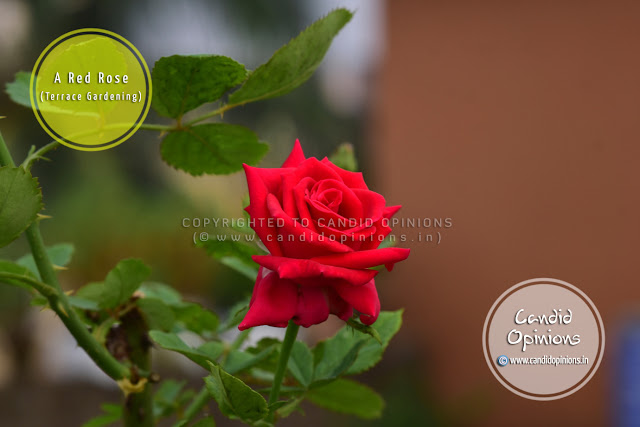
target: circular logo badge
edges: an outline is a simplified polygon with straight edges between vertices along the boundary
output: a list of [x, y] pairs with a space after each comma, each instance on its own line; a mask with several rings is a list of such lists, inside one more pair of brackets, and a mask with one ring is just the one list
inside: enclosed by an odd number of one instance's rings
[[517, 395], [534, 400], [553, 400], [568, 396], [583, 387], [594, 375], [602, 359], [605, 340], [604, 326], [600, 315], [592, 301], [581, 291], [573, 285], [557, 279], [543, 278], [524, 281], [512, 287], [502, 294], [490, 309], [485, 322], [483, 332], [483, 347], [486, 361], [490, 369], [499, 382]]
[[33, 69], [30, 86], [31, 104], [37, 119], [48, 134], [61, 143], [71, 148], [88, 151], [96, 151], [111, 148], [123, 142], [135, 133], [146, 117], [151, 103], [151, 77], [146, 62], [135, 46], [119, 35], [102, 29], [80, 29], [65, 34], [55, 40], [42, 52]]

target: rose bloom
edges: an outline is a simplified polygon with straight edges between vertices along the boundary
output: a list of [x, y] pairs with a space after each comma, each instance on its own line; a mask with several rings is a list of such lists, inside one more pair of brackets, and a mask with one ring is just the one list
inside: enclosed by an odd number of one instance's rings
[[384, 197], [368, 189], [361, 174], [339, 168], [327, 159], [306, 158], [297, 140], [294, 148], [281, 168], [258, 168], [244, 165], [251, 203], [246, 209], [252, 220], [252, 226], [270, 254], [252, 257], [260, 266], [248, 312], [239, 326], [240, 330], [262, 325], [286, 327], [290, 320], [305, 327], [324, 322], [331, 313], [346, 321], [357, 311], [363, 323], [369, 325], [375, 322], [380, 312], [380, 305], [374, 278], [379, 272], [371, 268], [383, 265], [390, 271], [395, 263], [408, 258], [409, 248], [378, 248], [383, 239], [390, 233], [389, 220], [401, 206], [387, 206]]

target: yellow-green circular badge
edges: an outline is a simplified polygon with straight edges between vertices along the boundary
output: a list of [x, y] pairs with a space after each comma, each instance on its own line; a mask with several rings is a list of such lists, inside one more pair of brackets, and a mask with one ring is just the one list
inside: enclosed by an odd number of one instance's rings
[[104, 150], [116, 146], [132, 136], [144, 121], [151, 103], [151, 77], [145, 60], [136, 48], [128, 41], [119, 35], [106, 30], [89, 28], [72, 31], [54, 40], [42, 53], [34, 66], [30, 86], [31, 104], [37, 119], [48, 134], [61, 143], [71, 148], [88, 151]]

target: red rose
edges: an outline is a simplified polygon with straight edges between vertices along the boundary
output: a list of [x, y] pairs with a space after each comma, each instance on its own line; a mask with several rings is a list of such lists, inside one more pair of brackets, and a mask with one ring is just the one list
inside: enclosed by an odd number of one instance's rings
[[384, 197], [368, 189], [361, 174], [341, 169], [326, 159], [306, 158], [297, 140], [294, 148], [281, 168], [258, 168], [244, 165], [250, 196], [250, 205], [246, 209], [253, 221], [252, 226], [270, 254], [252, 257], [260, 266], [248, 313], [239, 326], [240, 330], [261, 325], [285, 327], [290, 319], [304, 327], [324, 322], [331, 313], [346, 321], [356, 309], [363, 324], [375, 323], [380, 311], [380, 305], [374, 281], [378, 271], [370, 268], [384, 264], [390, 271], [394, 264], [407, 258], [410, 249], [396, 248], [377, 249], [382, 240], [390, 233], [389, 218], [399, 210], [400, 206], [386, 207]]

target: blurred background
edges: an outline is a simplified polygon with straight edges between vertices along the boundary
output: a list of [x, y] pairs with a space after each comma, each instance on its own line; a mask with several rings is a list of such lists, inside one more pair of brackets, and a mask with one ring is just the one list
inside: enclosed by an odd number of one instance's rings
[[[640, 413], [640, 359], [623, 356], [639, 353], [640, 233], [639, 119], [640, 107], [640, 2], [588, 1], [393, 1], [188, 1], [0, 0], [0, 83], [11, 82], [16, 71], [31, 69], [39, 53], [57, 36], [77, 28], [100, 27], [121, 34], [136, 46], [151, 67], [161, 55], [210, 53], [230, 56], [252, 69], [267, 60], [272, 52], [330, 9], [341, 6], [357, 11], [353, 20], [340, 32], [316, 76], [291, 94], [228, 112], [224, 121], [247, 125], [272, 146], [262, 166], [278, 166], [299, 137], [307, 155], [325, 157], [342, 142], [352, 142], [367, 183], [386, 197], [389, 204], [404, 204], [399, 217], [449, 220], [452, 225], [394, 231], [408, 234], [411, 257], [377, 282], [383, 309], [406, 308], [404, 325], [380, 365], [360, 378], [382, 393], [387, 403], [383, 418], [370, 424], [307, 407], [307, 416], [293, 415], [283, 425], [524, 425], [635, 425], [622, 422]], [[251, 292], [252, 283], [192, 247], [192, 230], [181, 227], [183, 217], [240, 217], [245, 184], [243, 175], [195, 178], [172, 169], [160, 160], [158, 135], [139, 132], [127, 142], [109, 151], [90, 153], [60, 148], [32, 169], [43, 185], [46, 210], [54, 219], [41, 224], [47, 244], [72, 241], [77, 249], [72, 262], [60, 278], [69, 290], [100, 279], [123, 257], [140, 257], [153, 268], [153, 278], [174, 285], [190, 298], [220, 312]], [[502, 292], [518, 282], [535, 277], [554, 277], [577, 285], [594, 301], [604, 320], [607, 338], [603, 362], [594, 378], [579, 392], [558, 401], [538, 402], [517, 397], [498, 383], [486, 365], [481, 344], [482, 327], [489, 308]], [[101, 401], [118, 402], [119, 390], [92, 364], [52, 314], [30, 307], [26, 294], [0, 284], [0, 426], [78, 426], [98, 413]], [[22, 159], [31, 144], [42, 146], [49, 141], [30, 110], [14, 105], [3, 92], [0, 97], [1, 128], [15, 158]], [[198, 384], [203, 373], [178, 359], [158, 354], [159, 371]], [[15, 259], [29, 250], [21, 239], [0, 251], [0, 258]], [[335, 322], [307, 329], [305, 338], [311, 341], [330, 334]], [[151, 112], [147, 122], [165, 123]], [[440, 232], [442, 240], [423, 241]]]

